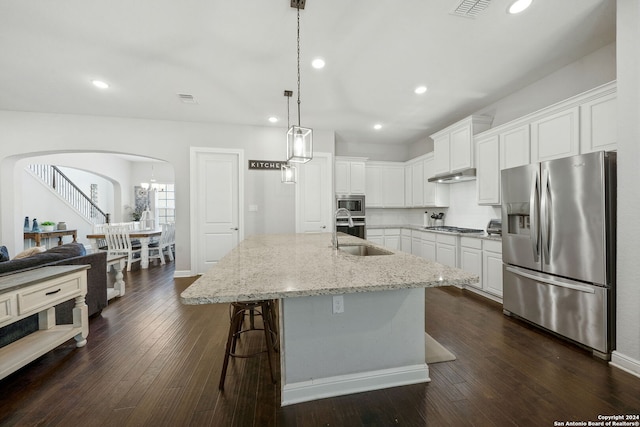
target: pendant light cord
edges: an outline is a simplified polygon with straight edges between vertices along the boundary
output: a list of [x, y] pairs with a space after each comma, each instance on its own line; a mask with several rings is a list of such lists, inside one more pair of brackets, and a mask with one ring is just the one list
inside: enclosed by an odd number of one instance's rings
[[300, 110], [300, 106], [301, 102], [300, 97], [300, 7], [298, 1], [297, 6], [297, 81], [298, 97], [297, 101], [298, 115], [298, 127], [301, 127]]

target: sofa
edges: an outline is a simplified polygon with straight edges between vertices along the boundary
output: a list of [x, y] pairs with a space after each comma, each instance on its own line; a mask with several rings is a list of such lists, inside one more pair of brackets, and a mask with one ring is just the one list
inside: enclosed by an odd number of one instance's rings
[[[84, 246], [80, 243], [68, 243], [24, 258], [0, 261], [0, 276], [10, 275], [15, 273], [48, 266], [63, 265], [88, 265], [92, 266], [87, 271], [87, 294], [85, 299], [88, 307], [88, 313], [90, 317], [99, 314], [107, 304], [107, 256], [106, 252], [87, 254]], [[38, 315], [35, 314], [0, 329], [0, 347], [4, 346], [33, 332], [38, 329]], [[73, 324], [73, 313], [74, 301], [70, 300], [56, 306], [56, 323], [61, 324]], [[0, 246], [0, 254], [6, 254], [6, 248]]]

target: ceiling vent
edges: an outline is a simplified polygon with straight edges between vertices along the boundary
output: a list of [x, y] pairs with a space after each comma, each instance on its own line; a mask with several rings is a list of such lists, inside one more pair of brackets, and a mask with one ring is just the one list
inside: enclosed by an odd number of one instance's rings
[[490, 5], [491, 0], [461, 0], [457, 5], [451, 12], [452, 15], [468, 18], [474, 19], [486, 9]]
[[197, 104], [197, 102], [194, 97], [193, 95], [187, 94], [177, 94], [177, 95], [182, 102], [188, 104]]

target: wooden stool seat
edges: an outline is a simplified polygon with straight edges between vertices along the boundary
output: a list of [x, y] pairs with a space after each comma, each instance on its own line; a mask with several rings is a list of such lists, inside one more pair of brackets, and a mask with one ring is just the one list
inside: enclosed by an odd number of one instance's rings
[[[272, 363], [273, 353], [276, 349], [277, 345], [277, 328], [275, 324], [275, 317], [272, 300], [259, 300], [261, 301], [241, 302], [232, 302], [230, 305], [231, 312], [230, 317], [230, 324], [223, 366], [220, 378], [219, 389], [223, 390], [227, 370], [230, 357], [247, 358], [257, 356], [263, 353], [267, 353], [272, 381], [275, 385], [276, 381]], [[260, 330], [264, 331], [266, 350], [248, 354], [241, 354], [236, 352], [237, 341], [243, 333]], [[255, 328], [255, 318], [256, 314], [262, 317], [263, 328]], [[250, 317], [249, 327], [243, 330], [243, 324], [246, 313]]]

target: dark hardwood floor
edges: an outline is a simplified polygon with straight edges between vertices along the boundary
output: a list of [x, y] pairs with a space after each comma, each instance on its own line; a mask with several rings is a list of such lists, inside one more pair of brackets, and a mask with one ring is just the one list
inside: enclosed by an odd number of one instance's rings
[[[468, 426], [553, 426], [555, 421], [597, 421], [597, 415], [640, 414], [640, 379], [608, 365], [581, 349], [502, 314], [501, 306], [465, 291], [445, 288], [426, 289], [426, 330], [457, 356], [457, 360], [429, 365], [432, 382], [304, 403], [281, 408], [279, 386], [271, 384], [266, 357], [231, 360], [224, 393], [217, 390], [228, 324], [228, 305], [186, 306], [179, 303], [179, 295], [194, 279], [173, 279], [174, 263], [126, 273], [126, 295], [112, 301], [102, 314], [90, 320], [90, 333], [87, 346], [78, 349], [69, 341], [0, 382], [0, 426], [302, 426]], [[261, 348], [264, 337], [257, 335], [242, 337], [242, 348]]]

